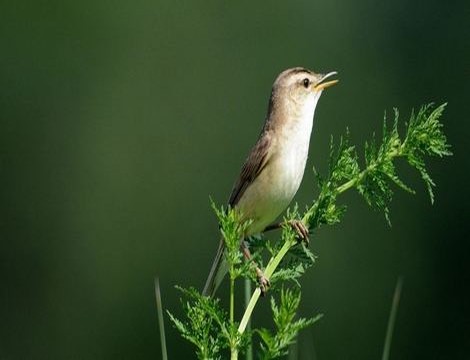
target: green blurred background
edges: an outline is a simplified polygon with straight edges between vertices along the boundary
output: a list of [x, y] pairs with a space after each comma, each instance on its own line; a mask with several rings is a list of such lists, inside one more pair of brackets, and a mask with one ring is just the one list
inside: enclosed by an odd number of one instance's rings
[[[155, 274], [161, 278], [164, 307], [181, 314], [175, 284], [202, 287], [218, 242], [217, 222], [209, 207], [209, 196], [222, 205], [226, 200], [234, 180], [263, 123], [271, 84], [281, 69], [302, 65], [318, 71], [338, 70], [341, 84], [324, 93], [317, 110], [308, 166], [324, 171], [330, 134], [338, 136], [349, 126], [354, 143], [361, 144], [381, 127], [384, 109], [400, 108], [405, 121], [411, 108], [429, 102], [449, 102], [443, 121], [455, 156], [428, 162], [438, 186], [435, 206], [431, 205], [417, 174], [402, 165], [401, 174], [418, 191], [416, 196], [397, 192], [391, 207], [392, 228], [388, 228], [381, 214], [371, 211], [357, 194], [351, 193], [340, 199], [349, 206], [343, 222], [334, 228], [321, 228], [310, 243], [319, 260], [303, 279], [302, 316], [324, 313], [325, 317], [300, 337], [298, 349], [300, 359], [379, 359], [395, 284], [400, 274], [405, 280], [392, 347], [392, 359], [468, 359], [470, 350], [468, 207], [468, 163], [470, 52], [469, 1], [457, 1], [255, 1], [53, 1], [17, 2], [5, 0], [0, 5], [1, 214], [0, 221], [0, 359], [160, 359], [153, 281]], [[167, 334], [170, 359], [193, 358], [192, 348], [168, 325]], [[296, 199], [303, 206], [316, 194], [312, 172], [308, 170]], [[259, 305], [263, 315], [268, 304]], [[255, 321], [264, 321], [261, 315], [255, 315]]]

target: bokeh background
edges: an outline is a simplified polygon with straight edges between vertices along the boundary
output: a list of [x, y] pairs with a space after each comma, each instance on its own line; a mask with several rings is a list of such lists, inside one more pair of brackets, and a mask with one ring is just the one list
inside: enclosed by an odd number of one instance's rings
[[[311, 166], [325, 172], [329, 135], [339, 136], [349, 126], [353, 142], [360, 145], [381, 127], [384, 110], [399, 107], [404, 122], [412, 108], [428, 102], [449, 103], [443, 120], [454, 157], [429, 161], [430, 171], [438, 185], [435, 203], [432, 207], [417, 173], [400, 165], [401, 175], [418, 191], [415, 196], [398, 192], [391, 206], [392, 229], [387, 226], [382, 215], [370, 210], [355, 192], [340, 198], [349, 208], [340, 226], [318, 230], [310, 245], [320, 259], [303, 279], [302, 316], [325, 313], [321, 321], [301, 335], [297, 350], [300, 359], [379, 359], [396, 279], [403, 275], [404, 285], [392, 346], [392, 359], [467, 359], [470, 353], [468, 186], [470, 15], [468, 1], [269, 1], [136, 1], [3, 1], [0, 5], [0, 207], [0, 359], [160, 359], [153, 279], [157, 274], [161, 279], [164, 307], [181, 314], [176, 285], [202, 287], [218, 242], [217, 222], [209, 207], [209, 196], [222, 205], [226, 200], [238, 172], [263, 123], [271, 84], [278, 73], [289, 66], [305, 66], [318, 71], [338, 70], [341, 84], [324, 93], [317, 109], [308, 168], [296, 201], [304, 206], [316, 195]], [[166, 323], [170, 359], [193, 358], [192, 348]], [[266, 321], [263, 315], [255, 315], [255, 321]], [[263, 314], [267, 301], [259, 307]]]

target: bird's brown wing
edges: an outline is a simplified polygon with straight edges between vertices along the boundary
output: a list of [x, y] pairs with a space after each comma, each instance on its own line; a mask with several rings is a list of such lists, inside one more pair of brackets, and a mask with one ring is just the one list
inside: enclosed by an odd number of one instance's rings
[[243, 166], [238, 180], [233, 187], [231, 195], [229, 199], [229, 205], [233, 208], [239, 201], [250, 184], [255, 180], [265, 167], [269, 160], [269, 151], [268, 151], [271, 140], [270, 134], [264, 132], [260, 137], [245, 162]]

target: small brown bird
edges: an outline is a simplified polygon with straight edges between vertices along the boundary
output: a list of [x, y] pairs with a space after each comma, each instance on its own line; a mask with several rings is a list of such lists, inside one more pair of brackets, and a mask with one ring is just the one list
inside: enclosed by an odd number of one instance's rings
[[[335, 84], [338, 80], [324, 81], [337, 73], [317, 74], [300, 66], [282, 71], [273, 84], [265, 123], [259, 137], [244, 164], [238, 179], [235, 183], [228, 204], [233, 208], [239, 209], [246, 220], [251, 218], [252, 222], [245, 233], [245, 237], [263, 232], [288, 206], [299, 188], [303, 176], [307, 158], [315, 108], [322, 92], [326, 88]], [[221, 240], [210, 272], [203, 291], [206, 296], [213, 295], [228, 271], [228, 267], [223, 255], [225, 248], [224, 241]], [[308, 236], [308, 230], [300, 223], [294, 224], [301, 238]], [[259, 270], [258, 275], [262, 284], [262, 274]]]

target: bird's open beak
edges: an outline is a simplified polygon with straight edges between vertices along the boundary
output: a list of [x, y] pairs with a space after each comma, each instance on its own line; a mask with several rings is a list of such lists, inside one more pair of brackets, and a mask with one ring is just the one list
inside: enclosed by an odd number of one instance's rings
[[327, 81], [325, 82], [326, 79], [334, 75], [337, 75], [337, 72], [334, 71], [322, 76], [320, 80], [313, 88], [313, 90], [318, 91], [320, 91], [338, 83], [339, 80], [333, 80]]

